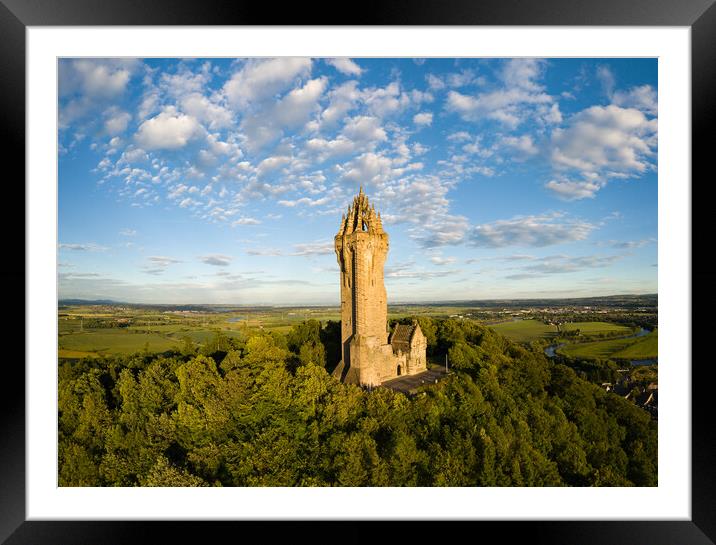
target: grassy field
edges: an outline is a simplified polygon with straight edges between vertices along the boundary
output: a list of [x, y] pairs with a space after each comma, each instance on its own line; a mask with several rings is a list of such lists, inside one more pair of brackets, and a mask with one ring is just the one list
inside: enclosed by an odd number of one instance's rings
[[613, 354], [612, 357], [617, 358], [640, 360], [638, 359], [652, 359], [658, 357], [658, 330], [656, 330], [644, 337], [638, 338], [636, 342], [625, 348]]
[[615, 339], [611, 340], [606, 340], [582, 343], [569, 344], [558, 349], [557, 353], [571, 357], [579, 358], [596, 359], [600, 358], [605, 359], [612, 357], [612, 354], [625, 348], [634, 343], [634, 339]]
[[557, 353], [572, 357], [594, 359], [652, 359], [658, 357], [658, 333], [655, 331], [644, 337], [606, 340], [582, 343], [569, 344], [558, 349]]
[[[275, 308], [263, 307], [211, 312], [198, 311], [164, 312], [132, 308], [119, 308], [113, 313], [105, 307], [78, 306], [63, 310], [58, 319], [58, 345], [60, 358], [76, 358], [142, 352], [146, 347], [154, 353], [181, 347], [184, 337], [188, 336], [196, 345], [202, 345], [212, 338], [217, 330], [229, 337], [237, 338], [261, 330], [276, 331], [285, 334], [294, 326], [306, 320], [315, 319], [324, 323], [330, 320], [340, 321], [339, 307]], [[614, 339], [565, 346], [561, 350], [564, 354], [580, 357], [613, 357], [637, 359], [655, 358], [657, 341], [655, 333], [653, 338], [649, 337], [622, 340]], [[557, 327], [535, 319], [519, 319], [487, 325], [515, 342], [528, 342], [542, 338], [551, 338], [558, 335]], [[410, 316], [458, 316], [465, 319], [474, 319], [476, 309], [439, 305], [433, 306], [391, 305], [388, 310], [389, 320]], [[567, 323], [562, 326], [563, 331], [580, 330], [583, 335], [630, 333], [630, 328], [612, 323], [594, 321]], [[95, 318], [102, 318], [129, 321], [129, 327], [89, 328]]]
[[[142, 351], [147, 343], [150, 351], [160, 352], [177, 347], [180, 343], [180, 339], [171, 339], [157, 333], [144, 333], [127, 331], [122, 329], [104, 329], [64, 335], [59, 338], [59, 351], [86, 352], [104, 354], [124, 354]], [[80, 357], [76, 355], [66, 357]]]
[[[107, 307], [79, 306], [63, 309], [58, 317], [58, 345], [60, 358], [76, 358], [141, 352], [147, 344], [150, 351], [157, 352], [180, 347], [187, 336], [197, 345], [202, 345], [214, 336], [217, 329], [227, 336], [237, 338], [260, 330], [287, 333], [296, 325], [306, 320], [316, 319], [324, 323], [330, 320], [340, 321], [340, 308], [334, 307], [278, 308], [258, 307], [222, 312], [185, 311], [173, 312], [116, 307], [113, 313]], [[389, 319], [420, 315], [448, 315], [464, 313], [470, 316], [464, 308], [447, 306], [423, 307], [396, 305], [389, 307]], [[123, 327], [90, 328], [96, 318], [120, 320], [129, 320], [131, 325]]]
[[631, 333], [631, 328], [617, 324], [605, 322], [574, 322], [562, 324], [561, 329], [564, 331], [573, 331], [578, 329], [584, 335], [589, 335], [609, 333], [623, 333], [627, 335]]
[[506, 322], [490, 325], [490, 327], [512, 340], [518, 342], [529, 342], [536, 339], [555, 335], [557, 331], [556, 326], [548, 325], [538, 320], [516, 320], [514, 321]]

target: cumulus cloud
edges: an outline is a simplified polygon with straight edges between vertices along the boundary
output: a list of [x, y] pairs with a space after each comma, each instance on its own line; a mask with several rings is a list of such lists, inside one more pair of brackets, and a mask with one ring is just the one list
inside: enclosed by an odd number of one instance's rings
[[642, 174], [652, 167], [655, 154], [657, 127], [657, 119], [649, 119], [639, 110], [610, 105], [605, 107], [593, 106], [574, 115], [566, 128], [554, 129], [552, 136], [552, 164], [559, 169], [574, 169], [591, 179], [602, 176], [611, 177], [615, 176], [622, 177]]
[[423, 126], [431, 126], [433, 119], [433, 114], [429, 112], [422, 112], [417, 114], [413, 117], [413, 121], [416, 125]]
[[248, 217], [242, 217], [232, 222], [232, 226], [245, 225], [257, 225], [261, 223], [261, 221], [257, 219]]
[[511, 136], [503, 137], [501, 140], [501, 144], [517, 152], [519, 158], [524, 158], [535, 155], [539, 152], [531, 136], [529, 135], [522, 135], [518, 137]]
[[104, 128], [108, 135], [114, 136], [123, 133], [126, 129], [132, 117], [128, 112], [118, 111], [112, 110], [109, 114], [104, 123]]
[[485, 119], [493, 120], [513, 130], [528, 117], [539, 115], [544, 122], [555, 118], [555, 113], [549, 108], [543, 108], [553, 104], [553, 97], [545, 93], [543, 87], [538, 81], [545, 62], [537, 59], [513, 59], [505, 63], [501, 74], [503, 86], [495, 90], [474, 95], [468, 95], [452, 90], [448, 91], [446, 107], [450, 111], [457, 112], [465, 121], [479, 121]]
[[287, 156], [271, 156], [273, 157], [268, 157], [260, 162], [256, 169], [257, 176], [262, 176], [270, 172], [280, 168], [291, 162], [291, 158]]
[[652, 86], [648, 85], [634, 87], [625, 91], [617, 91], [613, 94], [612, 99], [613, 104], [625, 108], [634, 108], [653, 116], [657, 114], [658, 107], [657, 92]]
[[60, 59], [58, 63], [58, 91], [60, 99], [59, 112], [59, 127], [62, 131], [76, 121], [90, 116], [109, 103], [118, 99], [126, 90], [133, 74], [141, 64], [135, 59]]
[[277, 103], [272, 113], [273, 120], [283, 128], [292, 128], [304, 124], [315, 111], [318, 107], [318, 102], [322, 95], [327, 85], [327, 78], [319, 78], [308, 81], [303, 87], [294, 89]]
[[586, 198], [594, 198], [596, 194], [603, 185], [598, 182], [585, 180], [581, 181], [557, 180], [551, 180], [544, 185], [549, 190], [553, 192], [556, 196], [562, 200], [569, 201], [578, 200]]
[[375, 115], [381, 118], [387, 117], [400, 111], [408, 106], [411, 101], [410, 96], [406, 93], [401, 91], [400, 84], [396, 81], [390, 83], [385, 87], [377, 87], [366, 89], [362, 94], [363, 101], [367, 108]]
[[200, 261], [205, 264], [214, 266], [225, 267], [231, 265], [232, 257], [221, 254], [212, 254], [210, 255], [201, 256]]
[[328, 105], [321, 115], [321, 125], [329, 128], [333, 126], [343, 119], [356, 105], [361, 96], [357, 81], [349, 81], [331, 89], [328, 93], [329, 101]]
[[475, 226], [469, 236], [471, 244], [478, 247], [497, 248], [511, 246], [536, 247], [542, 247], [578, 241], [586, 239], [596, 226], [584, 220], [570, 218], [558, 213], [528, 216], [519, 216], [506, 220], [499, 220], [491, 223]]
[[613, 94], [615, 85], [615, 78], [612, 72], [609, 67], [605, 65], [600, 65], [602, 66], [597, 67], [596, 75], [598, 79], [601, 83], [603, 91], [607, 96], [611, 98]]
[[164, 149], [178, 149], [183, 147], [191, 140], [201, 134], [201, 127], [195, 118], [178, 112], [174, 106], [168, 106], [158, 115], [143, 122], [135, 135], [136, 142], [145, 149], [149, 150]]
[[220, 104], [215, 102], [198, 92], [193, 92], [180, 98], [180, 105], [183, 112], [203, 123], [211, 130], [215, 130], [230, 127], [233, 122], [233, 114], [226, 108]]
[[387, 135], [385, 131], [382, 127], [379, 119], [371, 116], [358, 116], [348, 120], [341, 131], [341, 136], [354, 143], [377, 142], [381, 142], [387, 140]]
[[361, 75], [362, 71], [361, 67], [352, 60], [348, 58], [335, 58], [333, 59], [325, 59], [326, 63], [327, 63], [335, 68], [340, 72], [346, 75], [359, 76]]
[[124, 92], [134, 71], [139, 63], [133, 59], [61, 59], [59, 63], [59, 77], [58, 86], [60, 96], [76, 93], [89, 97], [114, 98]]
[[311, 62], [310, 58], [290, 57], [283, 57], [267, 60], [249, 60], [226, 82], [223, 89], [231, 105], [237, 108], [244, 107], [253, 102], [262, 100], [271, 97], [289, 87], [299, 76], [303, 76], [309, 73], [311, 68]]

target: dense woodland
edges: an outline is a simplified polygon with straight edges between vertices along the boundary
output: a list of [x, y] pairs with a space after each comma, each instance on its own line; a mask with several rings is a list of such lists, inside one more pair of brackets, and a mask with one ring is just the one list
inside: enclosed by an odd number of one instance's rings
[[329, 375], [339, 358], [340, 323], [307, 321], [286, 334], [262, 332], [237, 341], [220, 334], [198, 350], [187, 337], [182, 348], [172, 352], [62, 361], [59, 368], [59, 486], [633, 486], [657, 486], [657, 429], [648, 412], [582, 378], [568, 366], [547, 360], [540, 345], [522, 346], [470, 320], [418, 318], [428, 341], [428, 357], [450, 358], [452, 375], [412, 397], [381, 387], [369, 391], [339, 382]]

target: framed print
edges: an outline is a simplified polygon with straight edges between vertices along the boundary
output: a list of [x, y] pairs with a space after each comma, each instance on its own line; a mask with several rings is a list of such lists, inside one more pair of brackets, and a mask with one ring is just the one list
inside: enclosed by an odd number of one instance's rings
[[[79, 2], [31, 4], [7, 0], [0, 8], [7, 159], [25, 156], [25, 277], [9, 272], [6, 280], [25, 287], [25, 375], [7, 364], [0, 535], [10, 543], [160, 539], [171, 525], [189, 542], [220, 521], [260, 526], [261, 532], [301, 531], [304, 521], [325, 521], [370, 536], [377, 521], [405, 520], [408, 536], [421, 534], [421, 521], [473, 521], [478, 531], [558, 543], [712, 543], [716, 535], [712, 427], [708, 420], [708, 375], [694, 348], [709, 321], [692, 314], [692, 292], [708, 303], [708, 215], [692, 209], [699, 167], [703, 171], [711, 132], [716, 12], [710, 2], [610, 5], [544, 3], [521, 7], [467, 3], [371, 6], [370, 14], [317, 27], [308, 13], [258, 14], [253, 6], [155, 4], [141, 11], [117, 1], [99, 10]], [[23, 221], [7, 214], [9, 234]]]

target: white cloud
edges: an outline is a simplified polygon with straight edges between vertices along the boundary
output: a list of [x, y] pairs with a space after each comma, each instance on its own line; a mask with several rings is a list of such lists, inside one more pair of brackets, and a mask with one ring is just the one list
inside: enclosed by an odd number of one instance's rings
[[538, 150], [533, 141], [531, 135], [522, 135], [518, 137], [508, 136], [501, 139], [502, 144], [518, 152], [522, 156], [532, 156], [537, 154]]
[[151, 264], [156, 266], [167, 267], [172, 264], [181, 263], [181, 261], [177, 259], [171, 257], [165, 256], [151, 256], [147, 259]]
[[341, 85], [330, 90], [328, 94], [329, 98], [329, 104], [321, 115], [321, 124], [327, 127], [331, 127], [343, 119], [349, 111], [353, 109], [360, 98], [360, 91], [358, 90], [356, 81], [349, 81]]
[[494, 120], [510, 128], [514, 129], [528, 117], [533, 116], [538, 117], [544, 121], [547, 117], [555, 119], [555, 112], [545, 108], [553, 103], [553, 98], [544, 92], [543, 86], [537, 81], [541, 76], [543, 61], [535, 59], [513, 59], [505, 63], [501, 75], [504, 86], [495, 90], [471, 96], [452, 90], [448, 92], [446, 107], [450, 111], [456, 112], [466, 121]]
[[355, 142], [343, 136], [340, 136], [333, 140], [326, 140], [322, 138], [314, 138], [307, 141], [304, 148], [307, 152], [318, 153], [319, 161], [323, 161], [329, 158], [352, 154], [358, 147]]
[[111, 101], [115, 102], [126, 91], [132, 75], [141, 63], [135, 59], [60, 59], [58, 66], [58, 90], [60, 98], [59, 119], [59, 127], [62, 131], [78, 120], [94, 114], [100, 107]]
[[614, 91], [615, 83], [615, 78], [612, 72], [608, 66], [602, 65], [598, 67], [597, 66], [596, 75], [601, 83], [604, 92], [610, 99], [612, 96]]
[[117, 135], [125, 131], [132, 116], [128, 112], [118, 111], [111, 111], [104, 124], [105, 130], [109, 136]]
[[430, 89], [435, 90], [441, 90], [445, 88], [446, 84], [442, 78], [433, 74], [426, 74], [426, 80]]
[[232, 222], [232, 227], [234, 227], [238, 225], [257, 225], [261, 223], [261, 221], [254, 218], [246, 217], [242, 217]]
[[360, 66], [350, 59], [348, 58], [335, 58], [333, 59], [325, 59], [325, 62], [332, 66], [345, 75], [349, 75], [360, 76], [363, 71]]
[[416, 125], [425, 126], [431, 126], [433, 119], [433, 114], [429, 112], [422, 112], [417, 114], [413, 117], [413, 121]]
[[453, 142], [464, 142], [469, 141], [473, 138], [468, 132], [464, 131], [459, 131], [448, 135], [447, 140]]
[[380, 121], [377, 117], [359, 116], [348, 120], [341, 132], [342, 136], [354, 142], [383, 141], [387, 140], [387, 136], [385, 131], [381, 126]]
[[298, 256], [303, 256], [322, 255], [333, 254], [335, 250], [333, 241], [329, 240], [327, 241], [320, 241], [308, 243], [296, 244], [294, 246], [294, 251], [289, 255]]
[[144, 150], [140, 148], [136, 148], [132, 146], [130, 146], [122, 153], [121, 160], [130, 163], [137, 163], [149, 160], [148, 159], [148, 156]]
[[364, 90], [362, 94], [363, 101], [368, 109], [375, 115], [381, 118], [389, 116], [402, 110], [410, 104], [410, 99], [409, 95], [401, 91], [399, 83], [395, 81], [382, 88], [372, 88]]
[[290, 157], [284, 156], [276, 156], [272, 157], [269, 157], [260, 162], [256, 170], [258, 176], [262, 176], [269, 172], [273, 171], [286, 165], [291, 161]]
[[309, 73], [311, 68], [311, 62], [310, 58], [290, 57], [283, 57], [267, 60], [248, 60], [226, 83], [223, 89], [231, 105], [239, 108], [244, 107], [255, 101], [259, 101], [271, 97], [289, 87], [299, 76], [303, 76]]
[[88, 97], [109, 99], [116, 97], [125, 91], [131, 76], [138, 64], [138, 60], [130, 59], [76, 59], [70, 60], [62, 59], [59, 64], [59, 94], [62, 96], [73, 93], [79, 93]]
[[143, 122], [135, 135], [135, 141], [147, 150], [164, 149], [177, 149], [183, 147], [192, 139], [198, 136], [202, 131], [201, 127], [195, 118], [177, 112], [173, 106], [168, 106], [158, 115]]
[[133, 229], [127, 228], [120, 230], [120, 235], [125, 236], [132, 237], [137, 235], [137, 231]]
[[618, 241], [612, 240], [608, 241], [608, 245], [614, 248], [622, 249], [626, 249], [626, 250], [639, 248], [656, 242], [656, 238], [648, 238], [635, 241]]
[[106, 251], [108, 248], [95, 243], [60, 243], [59, 246], [60, 249], [66, 249], [76, 251]]
[[181, 108], [184, 112], [203, 123], [211, 130], [215, 130], [230, 127], [233, 122], [233, 117], [231, 112], [221, 105], [211, 101], [210, 99], [200, 93], [196, 92], [183, 96], [180, 101]]
[[505, 84], [509, 88], [519, 88], [534, 92], [540, 92], [543, 88], [536, 80], [540, 77], [546, 61], [539, 59], [525, 59], [511, 59], [504, 64], [501, 77]]
[[515, 280], [534, 278], [545, 275], [570, 273], [585, 270], [608, 267], [624, 257], [623, 255], [599, 255], [577, 256], [556, 255], [539, 258], [532, 258], [527, 265], [517, 268], [518, 272], [504, 277]]
[[442, 266], [454, 263], [457, 261], [455, 257], [434, 256], [429, 258], [431, 262], [437, 265]]
[[599, 190], [603, 187], [601, 183], [594, 181], [587, 181], [551, 180], [545, 184], [546, 188], [553, 192], [561, 199], [567, 201], [579, 200], [586, 198], [593, 198]]
[[491, 223], [475, 226], [470, 234], [470, 241], [473, 246], [495, 248], [511, 246], [541, 247], [578, 241], [586, 239], [596, 226], [584, 220], [568, 218], [561, 214], [553, 213], [534, 216], [518, 216], [508, 220], [499, 220]]
[[626, 91], [616, 91], [612, 98], [613, 104], [625, 108], [634, 108], [653, 116], [657, 114], [658, 107], [657, 92], [652, 86], [647, 85], [632, 87], [632, 88]]
[[459, 270], [449, 270], [427, 271], [418, 266], [413, 262], [407, 262], [385, 267], [385, 275], [386, 279], [395, 280], [409, 279], [426, 280], [434, 278], [440, 278], [459, 273]]
[[221, 254], [213, 254], [209, 255], [203, 256], [200, 259], [202, 263], [214, 266], [218, 266], [223, 267], [227, 266], [231, 264], [232, 258], [228, 256]]
[[647, 119], [640, 110], [620, 108], [614, 104], [606, 107], [594, 106], [575, 114], [569, 121], [569, 125], [563, 129], [555, 129], [552, 135], [552, 161], [555, 167], [563, 169], [574, 169], [591, 179], [600, 176], [631, 176], [644, 173], [652, 166], [651, 158], [655, 156], [657, 121]]
[[311, 114], [315, 112], [318, 106], [318, 102], [326, 88], [327, 82], [327, 78], [319, 78], [308, 81], [303, 87], [294, 89], [278, 102], [272, 112], [271, 118], [281, 127], [292, 128], [304, 124], [308, 119]]
[[345, 179], [365, 184], [368, 183], [379, 183], [388, 180], [392, 174], [392, 160], [388, 157], [371, 152], [365, 153], [351, 161], [348, 165], [348, 169], [344, 176]]

